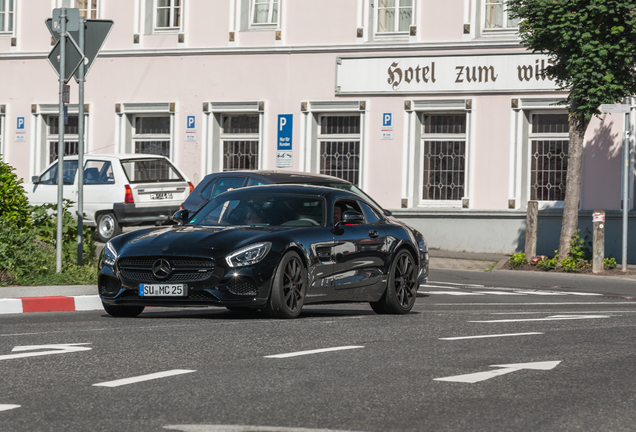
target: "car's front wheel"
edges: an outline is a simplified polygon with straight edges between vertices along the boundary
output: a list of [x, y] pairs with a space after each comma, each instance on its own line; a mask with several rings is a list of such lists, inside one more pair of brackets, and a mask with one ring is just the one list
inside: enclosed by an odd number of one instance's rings
[[98, 237], [101, 242], [107, 242], [114, 237], [121, 233], [121, 229], [119, 224], [114, 214], [109, 212], [107, 213], [102, 213], [97, 217], [96, 224], [96, 229]]
[[408, 313], [413, 307], [416, 299], [418, 285], [417, 278], [418, 273], [416, 264], [414, 259], [410, 253], [403, 249], [397, 253], [391, 264], [387, 287], [382, 297], [379, 301], [370, 303], [373, 310], [377, 313], [402, 314]]
[[299, 255], [295, 251], [290, 251], [283, 256], [277, 269], [273, 281], [269, 300], [264, 310], [268, 316], [279, 318], [294, 318], [298, 317], [302, 309], [307, 288], [308, 281], [307, 272]]
[[132, 306], [110, 305], [102, 302], [104, 310], [110, 315], [116, 317], [135, 317], [142, 313], [145, 307], [143, 306]]

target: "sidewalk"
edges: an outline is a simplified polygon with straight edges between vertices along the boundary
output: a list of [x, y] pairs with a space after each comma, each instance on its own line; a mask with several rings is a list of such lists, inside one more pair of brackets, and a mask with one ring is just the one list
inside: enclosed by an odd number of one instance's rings
[[[27, 287], [20, 286], [6, 287], [0, 287], [0, 314], [35, 312], [88, 310], [103, 310], [98, 294], [96, 285], [77, 285], [75, 286], [49, 286]], [[508, 255], [500, 254], [457, 252], [433, 249], [429, 250], [430, 258], [430, 268], [436, 270], [460, 270], [506, 272], [514, 272], [503, 268], [509, 257]], [[560, 275], [571, 277], [580, 275], [568, 273], [543, 272], [536, 272], [540, 274]], [[636, 282], [636, 275], [620, 275], [620, 279], [632, 279]], [[636, 265], [628, 265], [628, 269], [636, 271]], [[593, 277], [606, 277], [597, 275]]]

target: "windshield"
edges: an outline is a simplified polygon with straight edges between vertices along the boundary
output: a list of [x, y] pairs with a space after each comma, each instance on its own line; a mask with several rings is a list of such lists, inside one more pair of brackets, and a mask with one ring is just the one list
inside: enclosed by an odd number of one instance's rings
[[235, 193], [225, 193], [212, 200], [196, 213], [189, 223], [204, 226], [275, 226], [302, 227], [325, 226], [325, 200], [319, 196], [293, 195], [275, 193], [265, 194], [252, 191], [248, 192], [242, 191]]

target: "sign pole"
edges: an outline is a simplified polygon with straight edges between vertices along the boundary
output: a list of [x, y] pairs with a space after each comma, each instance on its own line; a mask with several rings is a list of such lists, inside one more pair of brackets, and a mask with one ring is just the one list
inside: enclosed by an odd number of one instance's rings
[[[77, 73], [79, 88], [79, 93], [78, 134], [78, 173], [79, 177], [78, 186], [78, 207], [77, 249], [77, 265], [83, 265], [83, 197], [84, 175], [84, 101], [85, 61], [82, 60]], [[85, 38], [85, 18], [80, 17], [79, 34], [79, 43], [80, 51], [84, 52]]]
[[65, 81], [66, 29], [66, 8], [60, 8], [60, 67], [59, 90], [58, 138], [58, 165], [57, 163], [58, 177], [57, 224], [56, 247], [56, 273], [62, 273], [62, 259], [63, 209], [63, 191], [64, 169], [63, 163], [64, 157], [64, 105], [63, 94]]
[[[625, 136], [623, 146], [623, 157], [624, 161], [623, 174], [623, 204], [622, 249], [622, 271], [627, 272], [627, 257], [628, 235], [628, 221], [629, 199], [629, 182], [630, 148], [630, 115], [628, 111], [625, 115]], [[629, 106], [631, 101], [629, 97], [626, 97], [624, 103]]]

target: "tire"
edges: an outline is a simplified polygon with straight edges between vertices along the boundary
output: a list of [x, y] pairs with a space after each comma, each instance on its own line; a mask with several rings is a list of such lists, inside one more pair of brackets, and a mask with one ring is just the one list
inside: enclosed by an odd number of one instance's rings
[[142, 313], [145, 307], [143, 306], [129, 306], [109, 305], [102, 302], [104, 310], [110, 315], [116, 317], [135, 317]]
[[284, 255], [279, 264], [275, 274], [268, 302], [263, 311], [270, 317], [290, 319], [298, 317], [302, 309], [307, 288], [308, 283], [307, 272], [300, 257], [296, 252], [290, 251]]
[[416, 299], [418, 286], [417, 275], [417, 268], [415, 264], [415, 260], [409, 252], [403, 249], [398, 252], [391, 263], [387, 285], [384, 293], [381, 299], [377, 302], [370, 302], [372, 308], [376, 313], [401, 314], [407, 314], [413, 307]]
[[105, 213], [101, 213], [98, 217], [96, 221], [96, 232], [99, 240], [105, 243], [121, 233], [121, 228], [114, 214], [110, 212]]

